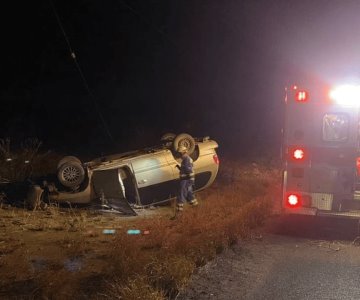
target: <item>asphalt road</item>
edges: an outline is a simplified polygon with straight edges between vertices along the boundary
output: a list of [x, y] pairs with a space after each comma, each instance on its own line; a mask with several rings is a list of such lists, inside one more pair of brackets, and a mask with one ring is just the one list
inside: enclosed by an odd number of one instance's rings
[[178, 296], [177, 300], [190, 299], [222, 299], [226, 300], [235, 299], [360, 299], [360, 253], [359, 222], [355, 220], [344, 220], [332, 218], [325, 219], [302, 216], [287, 218], [277, 216], [272, 218], [264, 228], [254, 234], [253, 238], [242, 242], [223, 253], [193, 276], [190, 286]]

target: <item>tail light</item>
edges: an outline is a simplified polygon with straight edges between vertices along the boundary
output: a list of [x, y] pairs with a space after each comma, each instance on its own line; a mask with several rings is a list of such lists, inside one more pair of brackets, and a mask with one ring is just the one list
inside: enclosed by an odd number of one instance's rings
[[309, 97], [307, 96], [309, 96], [307, 92], [302, 90], [300, 90], [295, 93], [295, 100], [298, 102], [307, 102]]
[[215, 164], [219, 165], [220, 162], [218, 156], [215, 154], [213, 157]]
[[289, 155], [291, 160], [301, 162], [301, 161], [305, 161], [307, 158], [307, 152], [305, 148], [301, 147], [292, 147], [290, 148], [289, 149]]
[[305, 153], [304, 149], [298, 148], [299, 149], [295, 149], [292, 154], [294, 159], [297, 160], [303, 160], [305, 157]]
[[290, 207], [295, 208], [300, 206], [301, 204], [301, 202], [300, 195], [296, 194], [289, 194], [286, 199], [286, 203], [288, 207]]
[[360, 176], [360, 157], [357, 157], [356, 161], [357, 175], [358, 176]]

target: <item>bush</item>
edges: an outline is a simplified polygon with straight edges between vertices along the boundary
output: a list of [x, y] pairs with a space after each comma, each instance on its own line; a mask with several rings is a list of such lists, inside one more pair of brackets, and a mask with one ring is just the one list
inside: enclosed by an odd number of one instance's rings
[[45, 175], [53, 171], [56, 159], [53, 154], [51, 156], [49, 152], [41, 153], [40, 150], [42, 142], [35, 138], [33, 139], [27, 139], [21, 143], [20, 147], [11, 147], [10, 139], [0, 139], [0, 183], [5, 183], [22, 182], [32, 177], [37, 176]]

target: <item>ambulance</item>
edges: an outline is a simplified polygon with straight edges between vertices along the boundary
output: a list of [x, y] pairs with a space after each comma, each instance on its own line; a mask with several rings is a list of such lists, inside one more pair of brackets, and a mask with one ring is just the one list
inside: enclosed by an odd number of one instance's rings
[[301, 214], [319, 216], [334, 216], [360, 218], [360, 129], [359, 125], [360, 93], [360, 85], [343, 84], [334, 86], [305, 85], [291, 85], [285, 89], [285, 105], [282, 151], [283, 176], [282, 189], [283, 193], [282, 200], [282, 209], [285, 214]]

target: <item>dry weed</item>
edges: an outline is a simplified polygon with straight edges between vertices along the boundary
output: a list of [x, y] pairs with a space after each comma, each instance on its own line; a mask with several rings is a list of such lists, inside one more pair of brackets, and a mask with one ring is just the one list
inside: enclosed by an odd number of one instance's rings
[[154, 288], [148, 283], [148, 279], [143, 276], [136, 276], [131, 278], [125, 283], [120, 279], [114, 279], [110, 282], [107, 283], [106, 293], [99, 295], [104, 299], [111, 299], [134, 300], [140, 300], [144, 299], [151, 300], [166, 300], [163, 292]]
[[121, 235], [117, 238], [116, 249], [114, 249], [115, 269], [119, 275], [118, 280], [125, 282], [127, 277], [139, 275], [147, 278], [147, 284], [162, 290], [164, 295], [172, 297], [185, 285], [196, 266], [201, 266], [213, 258], [225, 248], [234, 244], [241, 238], [247, 236], [252, 228], [262, 224], [271, 207], [271, 200], [264, 196], [272, 178], [260, 177], [256, 176], [246, 177], [243, 181], [235, 181], [230, 185], [220, 185], [201, 194], [204, 199], [197, 208], [186, 206], [185, 211], [174, 220], [163, 217], [156, 219], [143, 220], [137, 228], [150, 230], [150, 236], [131, 236]]
[[119, 234], [116, 238], [112, 247], [110, 256], [111, 258], [112, 264], [110, 268], [111, 273], [119, 279], [125, 280], [130, 277], [136, 274], [144, 274], [146, 268], [146, 264], [149, 260], [151, 253], [148, 251], [143, 251], [141, 247], [143, 243], [141, 236], [135, 236], [123, 234]]
[[[100, 287], [104, 292], [95, 293], [102, 299], [141, 299], [158, 300], [173, 298], [186, 284], [196, 267], [204, 265], [222, 251], [248, 235], [251, 229], [263, 223], [271, 208], [272, 201], [271, 196], [265, 196], [279, 178], [278, 173], [265, 166], [257, 165], [230, 164], [222, 167], [218, 181], [210, 188], [198, 194], [199, 207], [185, 206], [184, 212], [172, 221], [168, 215], [144, 219], [131, 223], [131, 228], [150, 231], [148, 235], [127, 235], [126, 230], [116, 231], [116, 235], [108, 238], [102, 257], [106, 264], [100, 274], [109, 279]], [[59, 207], [51, 206], [45, 211], [28, 212], [24, 215], [25, 225], [11, 225], [15, 226], [27, 226], [31, 230], [64, 230], [66, 234], [59, 244], [61, 250], [70, 260], [86, 259], [89, 243], [84, 234], [93, 224], [107, 226], [111, 221], [113, 226], [116, 221], [97, 216], [90, 217], [85, 213], [70, 209], [65, 212]], [[61, 285], [67, 286], [61, 294], [65, 296], [70, 288], [67, 284], [71, 279], [71, 273], [63, 268], [47, 268], [39, 272], [34, 279], [39, 289], [35, 291], [34, 298], [56, 298], [56, 293]], [[10, 222], [17, 220], [10, 210], [7, 215]], [[58, 282], [54, 283], [54, 278], [59, 278]], [[79, 292], [84, 294], [85, 290]]]
[[195, 266], [193, 262], [186, 257], [181, 255], [169, 255], [165, 256], [153, 257], [152, 262], [147, 265], [147, 275], [148, 279], [156, 289], [160, 290], [165, 291], [168, 297], [171, 298], [175, 296], [181, 288], [185, 286], [194, 270]]
[[40, 153], [39, 150], [42, 144], [38, 139], [34, 138], [24, 140], [19, 147], [12, 147], [10, 139], [0, 139], [0, 182], [21, 182], [33, 175], [34, 168], [35, 168], [39, 165], [39, 161], [43, 160], [44, 157], [46, 157], [47, 153]]
[[55, 268], [44, 268], [45, 269], [38, 272], [34, 278], [35, 283], [37, 287], [32, 293], [33, 299], [69, 299], [73, 297], [72, 284], [72, 278], [73, 274], [63, 268], [59, 269]]

